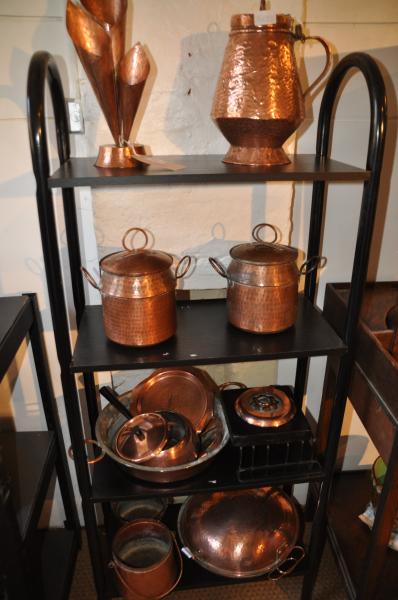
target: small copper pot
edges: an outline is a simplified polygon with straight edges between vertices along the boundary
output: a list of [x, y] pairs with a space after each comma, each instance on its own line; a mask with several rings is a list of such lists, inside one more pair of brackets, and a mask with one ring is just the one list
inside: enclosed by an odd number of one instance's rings
[[[292, 247], [275, 243], [277, 238], [277, 229], [272, 225], [264, 223], [255, 226], [252, 232], [254, 243], [247, 243], [236, 245], [230, 250], [231, 262], [227, 270], [221, 262], [214, 258], [209, 258], [210, 264], [220, 275], [228, 280], [227, 301], [228, 320], [233, 325], [245, 331], [262, 334], [280, 332], [292, 326], [295, 322], [297, 314], [299, 277], [325, 264], [326, 259], [322, 257], [312, 257], [301, 265], [299, 270], [296, 264], [298, 250]], [[271, 242], [264, 242], [259, 236], [260, 230], [266, 227], [272, 228], [275, 239]]]
[[[185, 256], [180, 260], [174, 273], [171, 269], [173, 257], [166, 252], [145, 249], [148, 242], [148, 236], [145, 230], [136, 227], [128, 230], [121, 241], [125, 250], [107, 255], [100, 262], [101, 282], [97, 283], [84, 267], [81, 268], [85, 277], [93, 287], [100, 291], [102, 298], [103, 316], [105, 333], [109, 339], [120, 344], [131, 346], [148, 346], [160, 343], [176, 334], [176, 310], [175, 295], [176, 281], [188, 272], [191, 262], [191, 257]], [[127, 244], [127, 238], [131, 232], [141, 232], [146, 240], [141, 248], [130, 248]]]
[[112, 544], [112, 552], [113, 560], [110, 565], [114, 570], [117, 577], [120, 594], [128, 600], [154, 600], [164, 597], [174, 589], [180, 580], [182, 572], [182, 561], [175, 538], [166, 526], [161, 522], [150, 519], [132, 521], [117, 531]]

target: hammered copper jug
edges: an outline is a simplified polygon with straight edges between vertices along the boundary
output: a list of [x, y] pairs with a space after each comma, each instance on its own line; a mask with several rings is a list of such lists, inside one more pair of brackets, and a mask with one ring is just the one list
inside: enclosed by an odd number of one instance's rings
[[[321, 37], [305, 37], [300, 26], [293, 27], [293, 18], [289, 15], [277, 14], [273, 23], [264, 23], [266, 11], [259, 11], [258, 13], [233, 15], [231, 22], [231, 31], [213, 103], [212, 117], [231, 146], [223, 161], [228, 163], [266, 166], [288, 164], [290, 161], [281, 146], [298, 127], [304, 118], [304, 98], [315, 87], [325, 74], [331, 63], [330, 51], [326, 42]], [[306, 90], [302, 92], [299, 80], [294, 50], [295, 41], [318, 40], [326, 50], [326, 64], [322, 72]]]

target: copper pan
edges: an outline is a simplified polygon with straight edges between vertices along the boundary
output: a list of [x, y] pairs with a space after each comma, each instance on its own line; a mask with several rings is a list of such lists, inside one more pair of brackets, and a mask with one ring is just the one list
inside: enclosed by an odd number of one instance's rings
[[183, 415], [189, 420], [197, 433], [201, 432], [206, 426], [213, 414], [214, 406], [214, 398], [217, 386], [205, 371], [194, 367], [168, 368], [155, 370], [151, 375], [136, 386], [131, 392], [131, 399], [130, 410], [132, 414], [162, 410], [170, 410]]
[[113, 137], [116, 144], [119, 144], [120, 134], [120, 126], [117, 106], [115, 72], [112, 44], [111, 38], [101, 24], [86, 10], [74, 4], [73, 0], [68, 0], [66, 14], [66, 23], [68, 31], [91, 85], [104, 114]]

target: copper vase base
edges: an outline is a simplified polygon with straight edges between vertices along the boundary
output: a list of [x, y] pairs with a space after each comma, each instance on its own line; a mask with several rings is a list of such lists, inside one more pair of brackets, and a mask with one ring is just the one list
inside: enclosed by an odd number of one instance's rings
[[255, 166], [276, 166], [290, 164], [290, 160], [282, 148], [264, 147], [253, 147], [231, 146], [224, 158], [222, 162], [233, 164]]
[[104, 145], [100, 146], [98, 156], [94, 166], [101, 168], [132, 168], [142, 166], [142, 164], [135, 160], [133, 156], [135, 154], [145, 155], [145, 149], [143, 145], [139, 144], [134, 144], [134, 146], [128, 146]]

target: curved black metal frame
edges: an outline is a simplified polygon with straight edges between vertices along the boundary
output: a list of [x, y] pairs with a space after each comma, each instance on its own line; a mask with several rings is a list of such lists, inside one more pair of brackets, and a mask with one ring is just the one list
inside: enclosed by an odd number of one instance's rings
[[[28, 108], [32, 161], [37, 184], [37, 201], [52, 316], [69, 428], [71, 435], [97, 593], [100, 600], [106, 599], [106, 588], [95, 511], [90, 499], [91, 483], [86, 461], [76, 382], [69, 370], [71, 355], [68, 320], [51, 191], [48, 187], [49, 163], [45, 124], [44, 87], [48, 80], [55, 114], [58, 153], [61, 164], [69, 159], [70, 152], [65, 102], [59, 74], [53, 58], [46, 52], [36, 52], [32, 58], [28, 78]], [[325, 460], [325, 478], [321, 486], [315, 516], [307, 570], [304, 580], [302, 595], [303, 600], [311, 597], [326, 535], [326, 507], [330, 491], [339, 437], [343, 418], [352, 363], [356, 331], [365, 282], [378, 193], [386, 127], [386, 100], [383, 80], [375, 62], [368, 54], [352, 53], [339, 62], [332, 73], [326, 86], [320, 111], [316, 152], [317, 160], [321, 161], [329, 156], [330, 136], [333, 110], [340, 87], [346, 74], [352, 69], [360, 69], [367, 82], [371, 105], [371, 123], [367, 161], [370, 178], [364, 185], [345, 335], [348, 351], [340, 363], [334, 409], [330, 424]], [[81, 263], [74, 191], [73, 187], [63, 190], [63, 201], [74, 302], [78, 325], [82, 315], [85, 303], [83, 283], [79, 268]], [[322, 231], [326, 194], [325, 182], [315, 181], [313, 191], [308, 249], [308, 256], [319, 255], [322, 241]], [[96, 419], [97, 407], [93, 374], [85, 374], [84, 378], [87, 404], [92, 428]], [[295, 386], [295, 400], [301, 404], [305, 389], [309, 359], [298, 359]], [[316, 291], [316, 272], [306, 275], [305, 294], [313, 303]]]

